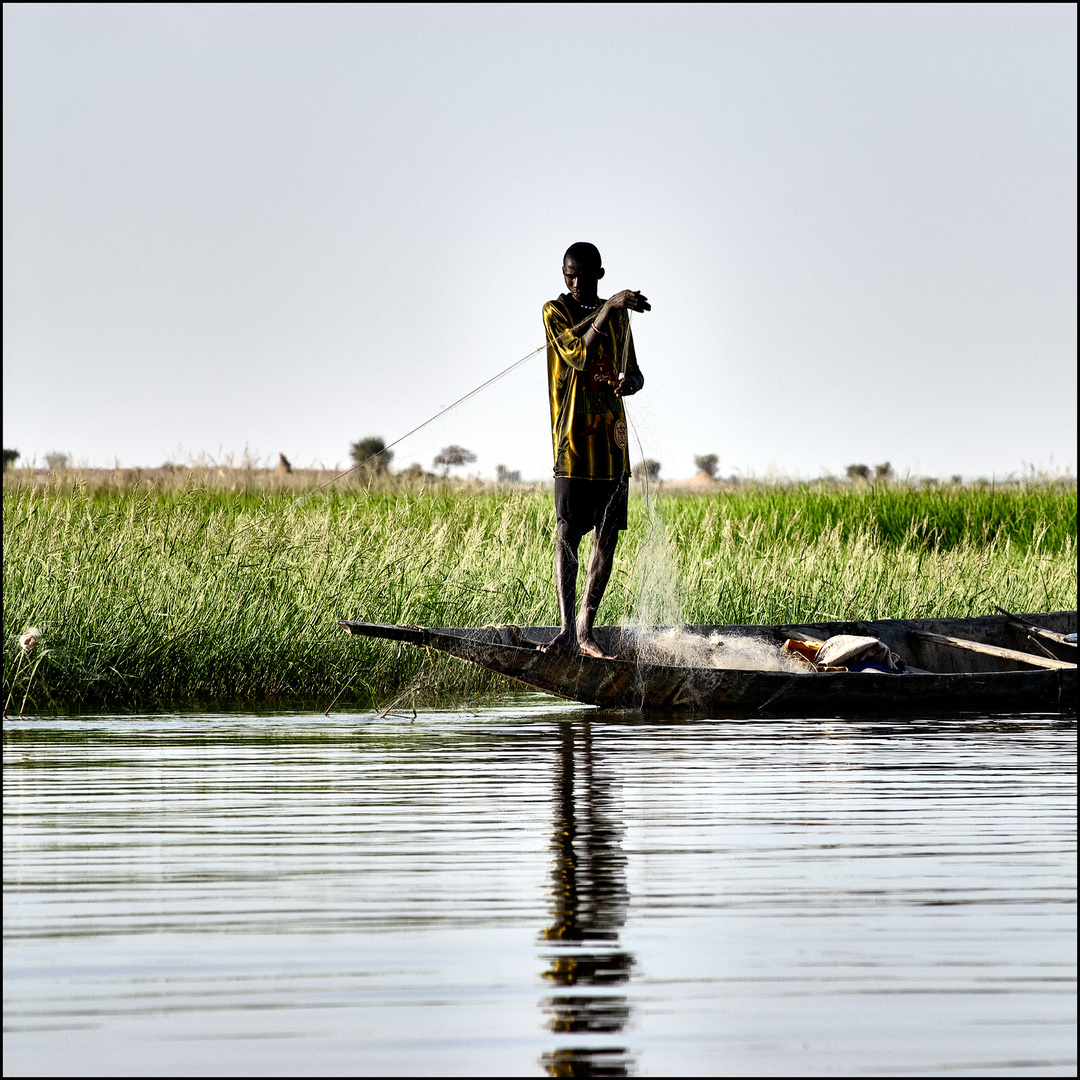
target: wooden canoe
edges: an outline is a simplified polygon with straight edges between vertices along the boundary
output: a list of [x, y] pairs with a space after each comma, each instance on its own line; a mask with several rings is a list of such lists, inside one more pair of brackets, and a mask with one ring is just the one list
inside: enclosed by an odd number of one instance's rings
[[[637, 655], [634, 632], [612, 625], [594, 630], [599, 645], [618, 658], [607, 660], [563, 653], [546, 654], [536, 648], [554, 638], [556, 627], [429, 628], [342, 621], [338, 624], [351, 633], [436, 649], [552, 694], [596, 706], [654, 711], [683, 711], [720, 717], [779, 716], [820, 717], [998, 715], [1032, 713], [1076, 715], [1076, 646], [1063, 639], [1076, 632], [1077, 611], [961, 618], [811, 623], [793, 625], [701, 625], [681, 627], [687, 633], [755, 639], [778, 647], [788, 638], [824, 639], [841, 634], [877, 637], [911, 669], [900, 674], [863, 671], [805, 672], [748, 670], [743, 668], [683, 667], [643, 660]], [[1047, 632], [1035, 636], [1032, 626]]]

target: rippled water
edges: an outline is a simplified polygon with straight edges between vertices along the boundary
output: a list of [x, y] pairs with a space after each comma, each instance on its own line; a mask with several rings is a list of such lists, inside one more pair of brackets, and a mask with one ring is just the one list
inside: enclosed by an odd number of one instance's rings
[[529, 1075], [918, 1073], [1067, 1075], [1075, 1072], [1075, 725], [1048, 720], [910, 723], [642, 721], [521, 698], [475, 712], [428, 712], [413, 721], [337, 715], [83, 717], [5, 723], [5, 1074], [496, 1074]]

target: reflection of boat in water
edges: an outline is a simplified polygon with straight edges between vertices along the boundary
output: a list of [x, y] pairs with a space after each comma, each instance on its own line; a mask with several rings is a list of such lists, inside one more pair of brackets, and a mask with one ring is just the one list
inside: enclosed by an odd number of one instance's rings
[[[551, 876], [552, 921], [539, 937], [547, 947], [543, 977], [558, 989], [541, 1002], [549, 1030], [556, 1035], [607, 1037], [621, 1033], [630, 1019], [629, 999], [616, 989], [630, 980], [634, 958], [619, 946], [619, 931], [625, 922], [628, 899], [624, 856], [621, 850], [622, 827], [616, 814], [610, 785], [598, 773], [593, 760], [591, 730], [587, 721], [581, 725], [561, 724], [551, 845], [554, 858]], [[550, 1075], [571, 1077], [628, 1076], [631, 1063], [624, 1047], [574, 1042], [545, 1054], [540, 1062]]]
[[783, 715], [832, 716], [999, 714], [1029, 712], [1076, 713], [1076, 610], [1019, 616], [814, 623], [794, 625], [706, 625], [681, 627], [680, 632], [703, 641], [747, 640], [778, 651], [788, 639], [827, 639], [843, 635], [877, 638], [908, 667], [903, 674], [870, 671], [758, 670], [745, 666], [682, 666], [658, 661], [655, 652], [640, 648], [641, 633], [617, 627], [596, 627], [595, 639], [614, 659], [537, 651], [557, 633], [554, 627], [425, 628], [341, 621], [340, 625], [354, 634], [405, 642], [442, 651], [544, 691], [589, 704], [613, 707], [708, 712], [715, 716]]

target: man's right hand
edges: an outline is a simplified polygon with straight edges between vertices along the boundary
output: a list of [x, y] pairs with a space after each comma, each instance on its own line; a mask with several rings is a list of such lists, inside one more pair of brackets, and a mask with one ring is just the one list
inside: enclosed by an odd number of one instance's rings
[[651, 306], [646, 298], [639, 291], [625, 290], [607, 299], [586, 330], [584, 340], [588, 349], [592, 350], [595, 346], [612, 311], [620, 309], [631, 311], [651, 311]]
[[625, 290], [609, 298], [607, 304], [610, 309], [623, 309], [642, 312], [651, 310], [651, 306], [644, 295], [639, 291]]

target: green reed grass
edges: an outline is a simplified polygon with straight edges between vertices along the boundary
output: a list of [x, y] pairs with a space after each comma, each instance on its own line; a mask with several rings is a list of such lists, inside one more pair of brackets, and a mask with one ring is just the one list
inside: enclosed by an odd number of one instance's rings
[[[793, 532], [809, 540], [837, 530], [845, 540], [861, 534], [896, 545], [910, 541], [936, 548], [1000, 540], [1027, 547], [1037, 541], [1044, 550], [1060, 550], [1076, 539], [1077, 498], [1075, 485], [991, 485], [920, 487], [901, 485], [842, 485], [818, 483], [798, 486], [765, 485], [741, 488], [723, 499], [723, 516], [759, 520], [770, 539], [783, 540]], [[680, 511], [691, 523], [703, 525], [717, 512], [715, 499], [684, 499]]]
[[[349, 637], [336, 627], [337, 618], [439, 626], [542, 625], [557, 621], [551, 566], [555, 521], [551, 495], [543, 492], [369, 491], [332, 492], [298, 505], [289, 494], [188, 489], [166, 493], [131, 490], [90, 492], [77, 486], [61, 491], [12, 486], [4, 494], [4, 692], [20, 700], [29, 664], [19, 664], [18, 636], [33, 625], [43, 632], [30, 708], [157, 708], [188, 703], [293, 702], [350, 705], [389, 701], [404, 691], [474, 693], [504, 684], [478, 669], [423, 650]], [[1076, 603], [1076, 490], [1043, 486], [994, 491], [960, 488], [924, 492], [900, 487], [857, 490], [764, 487], [728, 495], [674, 495], [655, 499], [655, 520], [636, 497], [600, 621], [633, 621], [639, 612], [640, 557], [656, 559], [658, 530], [673, 562], [667, 607], [688, 622], [776, 622], [875, 617], [963, 616], [991, 612], [995, 603], [1020, 612], [1074, 607]]]

